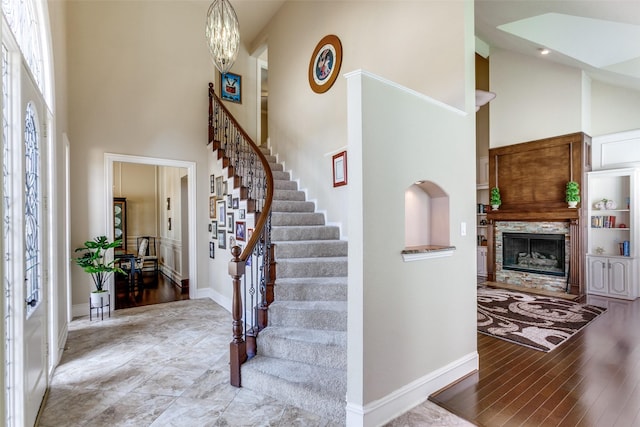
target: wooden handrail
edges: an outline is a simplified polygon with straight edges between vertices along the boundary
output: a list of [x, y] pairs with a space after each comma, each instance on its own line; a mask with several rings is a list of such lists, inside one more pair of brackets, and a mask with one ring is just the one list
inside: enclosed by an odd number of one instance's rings
[[[241, 364], [256, 353], [256, 338], [260, 329], [266, 326], [266, 310], [273, 299], [273, 275], [275, 271], [270, 237], [271, 223], [271, 209], [274, 191], [273, 175], [267, 159], [258, 147], [222, 103], [215, 93], [213, 83], [209, 83], [209, 119], [208, 138], [214, 150], [225, 150], [223, 163], [233, 172], [234, 181], [239, 180], [243, 186], [245, 182], [254, 187], [248, 190], [248, 195], [260, 193], [255, 179], [260, 183], [260, 177], [236, 175], [248, 171], [249, 174], [254, 174], [258, 168], [237, 167], [239, 162], [247, 162], [247, 157], [241, 157], [240, 148], [248, 147], [259, 160], [264, 176], [264, 192], [253, 233], [241, 253], [239, 245], [231, 248], [232, 258], [229, 264], [229, 273], [232, 279], [233, 296], [232, 301], [232, 341], [230, 345], [230, 383], [235, 386], [241, 386]], [[245, 271], [249, 261], [252, 257], [263, 264], [257, 270], [261, 276], [257, 279], [258, 285], [252, 281], [249, 285], [252, 305], [247, 301], [246, 280]], [[255, 314], [249, 323], [243, 316], [248, 311]], [[224, 137], [225, 148], [218, 145], [223, 142], [220, 136]], [[236, 165], [232, 165], [232, 160], [236, 160]], [[235, 148], [235, 153], [228, 152]], [[260, 300], [256, 295], [256, 287]], [[229, 141], [231, 132], [233, 136]], [[256, 206], [258, 201], [254, 199]], [[255, 280], [252, 274], [251, 280]], [[243, 291], [243, 281], [245, 286]]]

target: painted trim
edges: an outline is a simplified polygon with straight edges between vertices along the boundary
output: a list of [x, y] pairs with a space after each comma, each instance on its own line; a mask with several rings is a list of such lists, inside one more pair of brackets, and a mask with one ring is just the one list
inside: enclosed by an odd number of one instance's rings
[[430, 97], [424, 94], [408, 88], [397, 83], [384, 78], [367, 71], [360, 69], [344, 74], [344, 77], [348, 79], [357, 76], [364, 76], [378, 81], [384, 84], [419, 98], [433, 105], [454, 113], [460, 116], [464, 117], [468, 116], [468, 113], [459, 109]]
[[197, 298], [208, 298], [212, 300], [222, 307], [230, 313], [231, 313], [232, 309], [232, 300], [225, 296], [210, 288], [203, 289], [197, 289]]
[[346, 425], [350, 427], [355, 426], [376, 426], [384, 424], [403, 414], [418, 405], [426, 401], [426, 397], [450, 384], [479, 369], [479, 354], [474, 351], [396, 390], [384, 397], [363, 406], [352, 403], [347, 403], [346, 410]]

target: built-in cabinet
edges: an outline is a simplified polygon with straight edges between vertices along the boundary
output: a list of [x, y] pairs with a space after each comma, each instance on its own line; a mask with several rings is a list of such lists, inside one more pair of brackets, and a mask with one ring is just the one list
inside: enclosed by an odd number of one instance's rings
[[114, 239], [122, 239], [122, 243], [120, 247], [125, 250], [127, 249], [127, 211], [126, 198], [116, 197], [113, 202], [113, 206], [114, 228]]
[[488, 242], [487, 235], [488, 226], [486, 213], [489, 208], [489, 187], [488, 178], [489, 174], [488, 165], [488, 157], [479, 157], [477, 167], [477, 218], [476, 222], [477, 238], [477, 275], [483, 277], [487, 277], [487, 246]]
[[638, 202], [635, 197], [638, 174], [638, 170], [634, 168], [625, 168], [593, 171], [587, 174], [588, 199], [587, 204], [588, 219], [587, 248], [587, 293], [627, 299], [638, 298], [640, 289], [637, 283], [639, 254], [636, 247], [638, 243]]

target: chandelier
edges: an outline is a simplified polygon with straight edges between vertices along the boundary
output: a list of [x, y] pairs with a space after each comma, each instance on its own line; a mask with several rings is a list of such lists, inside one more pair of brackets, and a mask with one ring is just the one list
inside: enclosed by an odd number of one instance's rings
[[217, 69], [222, 73], [226, 73], [232, 66], [237, 58], [240, 42], [240, 37], [238, 20], [235, 11], [228, 0], [215, 0], [210, 6], [207, 15], [207, 19], [205, 31], [206, 40], [214, 63]]

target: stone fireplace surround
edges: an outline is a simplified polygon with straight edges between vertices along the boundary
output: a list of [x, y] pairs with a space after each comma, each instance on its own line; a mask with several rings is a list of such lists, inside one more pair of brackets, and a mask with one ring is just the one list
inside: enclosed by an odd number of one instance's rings
[[565, 271], [569, 271], [570, 260], [571, 256], [570, 231], [570, 223], [566, 221], [543, 222], [521, 221], [495, 221], [495, 281], [529, 288], [558, 292], [567, 292], [567, 276], [552, 276], [536, 273], [511, 270], [506, 270], [502, 268], [503, 262], [503, 233], [559, 234], [563, 234], [565, 239]]

